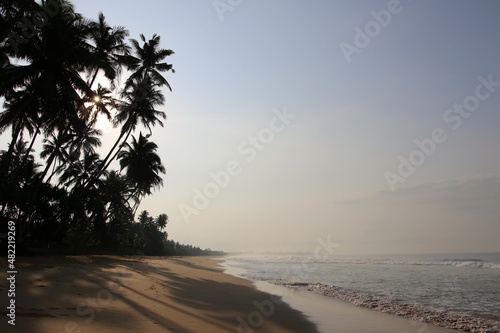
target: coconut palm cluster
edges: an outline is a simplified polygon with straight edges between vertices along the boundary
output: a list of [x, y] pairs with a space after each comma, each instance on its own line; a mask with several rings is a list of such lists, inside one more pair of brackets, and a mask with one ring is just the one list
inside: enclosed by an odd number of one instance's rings
[[[165, 60], [175, 52], [160, 47], [160, 36], [154, 34], [149, 40], [142, 34], [138, 40], [130, 38], [128, 30], [122, 26], [109, 26], [103, 13], [94, 20], [77, 13], [71, 2], [64, 0], [5, 0], [0, 3], [0, 101], [3, 106], [0, 113], [0, 133], [8, 145], [0, 154], [0, 196], [1, 226], [15, 220], [18, 243], [25, 248], [65, 249], [71, 251], [128, 249], [133, 251], [162, 252], [161, 246], [147, 243], [165, 241], [167, 235], [163, 231], [168, 219], [164, 213], [155, 219], [134, 223], [134, 217], [142, 199], [163, 185], [162, 178], [165, 168], [158, 153], [158, 146], [149, 138], [167, 116], [160, 109], [165, 103], [165, 93], [172, 90], [165, 76], [175, 69]], [[112, 146], [106, 151], [100, 148], [103, 135], [99, 125], [103, 121], [113, 125], [117, 130]]]

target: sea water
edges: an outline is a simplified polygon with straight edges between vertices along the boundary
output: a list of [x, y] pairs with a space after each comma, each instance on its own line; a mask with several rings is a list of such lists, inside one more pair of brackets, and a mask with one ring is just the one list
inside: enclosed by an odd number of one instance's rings
[[279, 283], [318, 284], [339, 287], [354, 294], [359, 293], [397, 302], [416, 305], [440, 311], [444, 310], [467, 314], [475, 317], [500, 321], [500, 253], [484, 253], [480, 254], [437, 254], [415, 255], [371, 255], [367, 256], [355, 255], [339, 255], [331, 256], [324, 260], [308, 254], [262, 254], [229, 256], [226, 260], [226, 264], [240, 271], [239, 275], [249, 279]]

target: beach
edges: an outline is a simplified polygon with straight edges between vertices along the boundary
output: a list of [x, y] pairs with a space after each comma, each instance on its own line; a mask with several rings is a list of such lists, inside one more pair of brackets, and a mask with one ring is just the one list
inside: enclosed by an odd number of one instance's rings
[[[8, 324], [7, 309], [7, 298], [6, 261], [2, 258], [3, 276], [0, 283], [2, 321], [0, 323], [0, 332], [78, 333], [93, 332], [174, 332], [197, 333], [250, 332], [254, 329], [259, 332], [318, 332], [313, 324], [298, 311], [277, 300], [270, 307], [269, 295], [256, 289], [249, 281], [225, 274], [217, 266], [218, 261], [206, 257], [190, 258], [148, 258], [105, 256], [71, 256], [67, 257], [34, 257], [17, 259], [18, 271], [16, 285], [16, 313], [15, 326]], [[271, 310], [268, 316], [260, 314]]]
[[[500, 302], [500, 257], [499, 253], [402, 255], [337, 255], [318, 259], [313, 254], [268, 254], [227, 255], [224, 265], [229, 273], [252, 280], [261, 288], [277, 288], [269, 285], [285, 286], [294, 290], [294, 293], [284, 292], [284, 300], [299, 310], [302, 310], [316, 322], [324, 323], [319, 330], [323, 332], [338, 332], [338, 323], [349, 323], [343, 317], [338, 315], [341, 311], [332, 310], [338, 304], [326, 303], [324, 308], [315, 306], [303, 307], [304, 298], [308, 298], [313, 293], [320, 295], [314, 304], [322, 302], [326, 298], [336, 302], [344, 301], [359, 308], [395, 315], [406, 320], [410, 327], [398, 330], [409, 332], [428, 331], [431, 327], [443, 327], [470, 332], [500, 332], [500, 314], [498, 306]], [[363, 318], [362, 323], [366, 324], [370, 320], [357, 309], [351, 311], [353, 317]], [[378, 325], [370, 325], [370, 332], [387, 332]], [[385, 319], [380, 322], [389, 322], [391, 327], [398, 327], [394, 319]], [[292, 304], [293, 299], [296, 294], [301, 294], [301, 298]], [[315, 319], [320, 311], [324, 313], [323, 318]], [[353, 323], [352, 328], [359, 328], [361, 324]]]
[[[226, 274], [219, 266], [220, 260], [204, 257], [171, 257], [167, 258], [149, 257], [99, 256], [67, 256], [18, 258], [18, 271], [16, 285], [16, 301], [15, 326], [8, 324], [6, 296], [8, 287], [5, 276], [1, 279], [0, 288], [2, 295], [2, 319], [0, 326], [2, 332], [78, 333], [95, 332], [218, 332], [273, 332], [277, 333], [294, 332], [417, 332], [438, 333], [453, 332], [446, 329], [411, 322], [406, 319], [357, 307], [346, 302], [261, 283], [257, 283], [258, 289], [248, 280]], [[2, 267], [7, 267], [3, 257]]]

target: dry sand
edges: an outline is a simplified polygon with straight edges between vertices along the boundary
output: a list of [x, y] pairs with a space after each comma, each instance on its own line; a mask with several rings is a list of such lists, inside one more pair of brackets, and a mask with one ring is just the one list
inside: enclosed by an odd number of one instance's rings
[[[8, 325], [7, 308], [6, 258], [1, 258], [0, 287], [1, 312], [0, 332], [38, 333], [135, 332], [231, 333], [266, 333], [307, 333], [311, 332], [354, 333], [380, 332], [435, 333], [457, 332], [418, 323], [414, 323], [402, 318], [356, 307], [351, 304], [308, 293], [302, 293], [260, 282], [258, 291], [249, 281], [223, 273], [216, 260], [202, 257], [188, 258], [150, 258], [107, 256], [72, 256], [66, 257], [38, 257], [17, 259], [18, 274], [16, 284], [16, 326]], [[270, 295], [276, 291], [284, 296], [282, 300]], [[309, 314], [311, 318], [292, 308], [288, 304]]]
[[[3, 258], [0, 286], [1, 310], [0, 332], [80, 333], [93, 332], [178, 332], [192, 333], [273, 332], [277, 333], [294, 332], [318, 332], [314, 325], [299, 312], [284, 303], [278, 304], [272, 302], [269, 294], [259, 291], [248, 281], [222, 273], [215, 260], [207, 258], [146, 258], [103, 256], [80, 256], [76, 257], [51, 257], [17, 258], [18, 273], [16, 284], [16, 326], [9, 325], [6, 309], [7, 297], [6, 262]], [[255, 300], [261, 307], [255, 306]]]

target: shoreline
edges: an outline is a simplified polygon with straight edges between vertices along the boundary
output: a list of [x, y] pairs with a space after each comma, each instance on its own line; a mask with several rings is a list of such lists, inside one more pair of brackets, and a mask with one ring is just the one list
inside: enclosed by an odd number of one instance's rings
[[[317, 324], [321, 332], [343, 332], [338, 330], [339, 326], [345, 327], [347, 331], [363, 332], [368, 330], [372, 332], [382, 332], [433, 333], [467, 332], [480, 333], [495, 333], [500, 332], [500, 322], [471, 316], [466, 314], [442, 311], [383, 298], [379, 298], [369, 294], [327, 285], [277, 281], [250, 280], [261, 290], [284, 296], [284, 301], [308, 315]], [[226, 265], [226, 273], [241, 277], [245, 270]], [[346, 320], [340, 313], [348, 313], [348, 316], [356, 316], [360, 319]], [[314, 302], [307, 301], [314, 298]], [[316, 303], [322, 304], [319, 308]]]
[[[150, 332], [263, 333], [341, 333], [345, 332], [398, 333], [451, 333], [460, 331], [440, 327], [359, 306], [339, 299], [316, 294], [303, 288], [277, 285], [262, 281], [254, 281], [234, 275], [225, 264], [224, 258], [214, 257], [174, 257], [94, 256], [39, 257], [18, 258], [18, 279], [16, 283], [16, 327], [8, 325], [5, 309], [7, 296], [7, 280], [0, 273], [1, 314], [0, 331], [53, 333], [122, 332], [146, 331]], [[0, 258], [1, 267], [6, 267], [6, 258]]]
[[[302, 313], [276, 298], [255, 288], [250, 281], [227, 274], [217, 265], [220, 261], [212, 257], [162, 257], [86, 256], [41, 257], [17, 257], [16, 306], [16, 326], [10, 326], [6, 313], [8, 291], [5, 268], [0, 275], [1, 314], [0, 332], [73, 333], [102, 332], [127, 332], [242, 333], [261, 332], [290, 333], [294, 332], [318, 333], [316, 326]], [[1, 267], [6, 267], [6, 258], [0, 258]]]
[[500, 332], [500, 322], [498, 321], [476, 317], [463, 313], [427, 308], [421, 305], [411, 304], [393, 300], [388, 298], [379, 298], [369, 294], [338, 287], [321, 284], [291, 283], [285, 283], [275, 282], [274, 284], [293, 289], [303, 289], [319, 295], [347, 302], [356, 306], [409, 319], [416, 322], [431, 324], [435, 327], [440, 327], [457, 330], [461, 332], [482, 333], [495, 333]]

